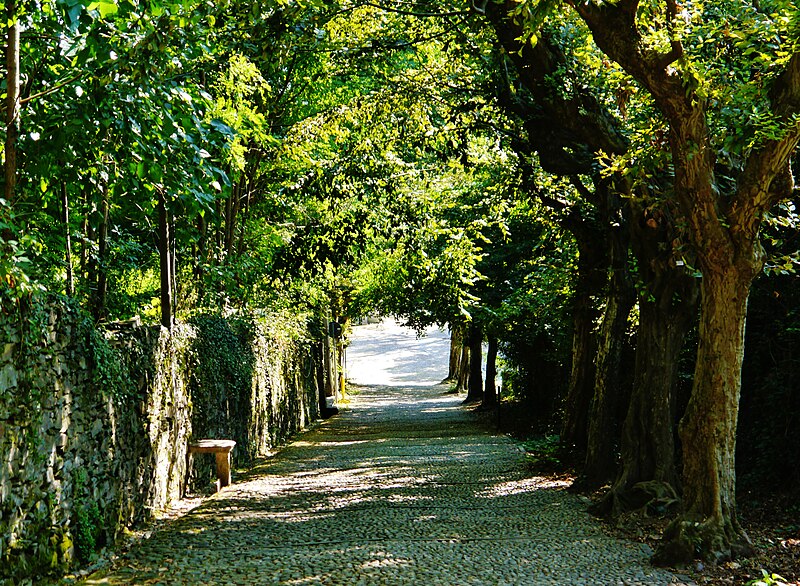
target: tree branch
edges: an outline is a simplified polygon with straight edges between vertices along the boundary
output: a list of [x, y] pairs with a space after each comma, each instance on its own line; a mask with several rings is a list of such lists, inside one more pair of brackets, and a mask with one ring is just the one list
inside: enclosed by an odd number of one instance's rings
[[795, 189], [789, 165], [790, 158], [800, 141], [800, 51], [791, 57], [784, 71], [775, 81], [770, 93], [773, 111], [786, 131], [781, 138], [767, 141], [748, 157], [738, 182], [736, 195], [732, 203], [730, 213], [737, 216], [744, 225], [754, 228], [753, 222], [761, 218], [764, 212], [783, 199], [791, 196]]
[[603, 152], [621, 154], [628, 149], [627, 139], [619, 130], [619, 123], [590, 90], [577, 83], [571, 95], [565, 95], [555, 90], [547, 78], [560, 74], [566, 63], [566, 57], [561, 49], [546, 32], [542, 32], [535, 46], [520, 41], [524, 34], [521, 25], [512, 21], [508, 15], [514, 5], [510, 2], [501, 5], [491, 1], [487, 6], [486, 17], [496, 32], [500, 44], [508, 58], [514, 63], [518, 81], [527, 91], [532, 99], [525, 101], [520, 98], [521, 94], [510, 95], [508, 82], [501, 84], [501, 100], [505, 107], [512, 109], [530, 126], [531, 138], [537, 149], [550, 152], [558, 151], [558, 160], [570, 152], [581, 154], [579, 158], [584, 159], [583, 154]]
[[666, 26], [670, 40], [671, 48], [669, 52], [661, 56], [658, 60], [659, 68], [665, 68], [669, 65], [683, 56], [683, 47], [681, 41], [675, 37], [674, 23], [677, 18], [678, 12], [677, 4], [676, 0], [666, 0], [667, 9], [666, 20]]
[[571, 184], [575, 187], [579, 194], [588, 202], [596, 207], [600, 207], [600, 198], [596, 191], [590, 191], [578, 176], [571, 176], [569, 179]]
[[29, 96], [20, 100], [20, 104], [23, 105], [36, 99], [47, 96], [76, 81], [85, 76], [85, 72], [84, 72], [63, 81], [48, 89]]

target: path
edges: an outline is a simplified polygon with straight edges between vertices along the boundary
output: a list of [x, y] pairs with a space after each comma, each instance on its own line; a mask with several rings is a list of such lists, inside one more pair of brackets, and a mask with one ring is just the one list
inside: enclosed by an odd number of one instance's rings
[[[445, 394], [442, 386], [423, 386], [371, 386], [361, 388], [349, 408], [288, 446], [280, 454], [189, 514], [173, 522], [134, 549], [109, 576], [88, 580], [86, 584], [155, 584], [416, 585], [601, 585], [624, 584], [661, 585], [681, 583], [673, 574], [648, 567], [646, 547], [606, 536], [576, 496], [566, 492], [561, 484], [526, 475], [522, 454], [512, 440], [486, 432], [456, 396]], [[359, 361], [357, 342], [350, 350], [351, 366]]]

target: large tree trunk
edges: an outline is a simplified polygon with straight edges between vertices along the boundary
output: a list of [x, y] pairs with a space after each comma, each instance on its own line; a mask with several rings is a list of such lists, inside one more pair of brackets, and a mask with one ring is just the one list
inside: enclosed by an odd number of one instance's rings
[[488, 335], [486, 365], [486, 377], [483, 396], [482, 407], [486, 409], [493, 409], [497, 404], [497, 385], [496, 381], [497, 369], [498, 339], [493, 335]]
[[675, 461], [674, 425], [676, 414], [674, 410], [679, 360], [685, 337], [696, 321], [699, 295], [699, 281], [684, 266], [676, 264], [672, 247], [678, 236], [671, 213], [652, 212], [641, 202], [633, 204], [632, 243], [642, 281], [639, 298], [639, 325], [637, 333], [633, 388], [621, 436], [621, 468], [610, 490], [593, 510], [598, 514], [615, 516], [650, 504], [655, 512], [663, 512], [677, 504], [679, 485]]
[[568, 392], [564, 405], [564, 420], [561, 435], [561, 441], [564, 446], [583, 452], [586, 448], [588, 437], [588, 414], [594, 391], [595, 374], [594, 359], [596, 352], [596, 343], [595, 324], [598, 314], [593, 298], [600, 294], [605, 281], [606, 257], [603, 244], [592, 238], [582, 236], [580, 230], [574, 232], [579, 248], [578, 271], [575, 289], [573, 308], [572, 362]]
[[683, 515], [671, 524], [665, 532], [663, 543], [653, 560], [657, 563], [690, 562], [699, 551], [704, 558], [718, 560], [746, 554], [752, 550], [750, 540], [738, 522], [735, 501], [735, 446], [748, 293], [754, 272], [750, 266], [742, 270], [734, 265], [721, 272], [704, 269], [701, 287], [701, 314], [699, 328], [699, 342], [692, 394], [679, 428], [683, 451]]
[[481, 402], [483, 398], [482, 363], [482, 351], [483, 333], [481, 327], [473, 323], [469, 327], [468, 339], [470, 360], [469, 361], [469, 376], [467, 397], [464, 402]]
[[674, 422], [674, 390], [677, 380], [679, 356], [684, 344], [684, 339], [694, 320], [695, 314], [690, 308], [691, 304], [663, 309], [649, 299], [640, 299], [639, 321], [633, 389], [621, 436], [621, 469], [611, 489], [595, 510], [598, 514], [617, 515], [652, 503], [655, 509], [662, 512], [676, 503], [679, 485], [675, 461]]
[[598, 337], [598, 350], [596, 355], [594, 392], [588, 425], [587, 451], [584, 472], [584, 481], [587, 488], [594, 489], [613, 479], [616, 471], [619, 428], [618, 414], [622, 383], [620, 370], [628, 319], [635, 299], [635, 295], [628, 273], [628, 247], [627, 226], [613, 230], [610, 237], [611, 245], [612, 273], [606, 305]]
[[163, 193], [159, 193], [158, 202], [159, 248], [160, 270], [161, 324], [166, 328], [171, 330], [174, 322], [173, 318], [172, 283], [172, 268], [170, 239], [170, 226], [168, 212], [166, 205], [165, 197]]
[[5, 162], [5, 197], [7, 205], [11, 205], [15, 198], [17, 178], [17, 144], [20, 128], [20, 27], [17, 16], [17, 0], [5, 0], [5, 15], [8, 26], [6, 45], [6, 121]]
[[717, 159], [708, 121], [713, 115], [703, 79], [698, 78], [690, 67], [676, 68], [671, 65], [684, 55], [680, 34], [670, 29], [677, 7], [668, 3], [666, 32], [671, 36], [670, 49], [665, 52], [647, 47], [637, 23], [637, 0], [623, 0], [614, 4], [583, 2], [572, 5], [590, 28], [596, 45], [646, 88], [669, 124], [668, 140], [674, 171], [674, 199], [681, 209], [703, 276], [698, 353], [692, 394], [679, 430], [682, 442], [684, 503], [682, 516], [668, 527], [654, 561], [658, 563], [689, 562], [694, 556], [714, 560], [747, 552], [752, 548], [736, 517], [734, 457], [747, 298], [751, 281], [761, 268], [759, 226], [766, 212], [794, 189], [788, 160], [800, 141], [800, 128], [796, 120], [800, 107], [800, 53], [787, 46], [790, 57], [769, 85], [753, 82], [750, 89], [769, 102], [769, 114], [780, 132], [761, 137], [756, 145], [745, 154], [734, 192], [715, 179]]

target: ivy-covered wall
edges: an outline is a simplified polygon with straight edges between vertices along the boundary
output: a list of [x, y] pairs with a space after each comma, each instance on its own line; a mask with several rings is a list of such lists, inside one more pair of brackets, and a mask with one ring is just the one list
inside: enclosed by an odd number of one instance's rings
[[[198, 361], [192, 371], [191, 394], [194, 407], [192, 422], [195, 437], [234, 439], [237, 443], [234, 453], [236, 463], [245, 463], [255, 458], [269, 454], [270, 450], [319, 417], [319, 402], [317, 376], [322, 366], [306, 327], [278, 315], [263, 319], [245, 318], [233, 319], [207, 315], [194, 318], [191, 323], [196, 330], [193, 349]], [[215, 479], [213, 456], [202, 456], [194, 460], [193, 484], [201, 486]]]
[[61, 300], [33, 299], [22, 303], [3, 298], [0, 308], [0, 583], [12, 584], [26, 578], [59, 573], [90, 558], [93, 552], [116, 538], [123, 528], [146, 518], [182, 495], [190, 476], [202, 485], [212, 476], [212, 459], [197, 459], [192, 473], [186, 447], [192, 436], [236, 439], [235, 464], [262, 454], [318, 416], [318, 361], [303, 327], [287, 318], [226, 320], [208, 315], [168, 330], [131, 324], [115, 324], [99, 332], [75, 306]]

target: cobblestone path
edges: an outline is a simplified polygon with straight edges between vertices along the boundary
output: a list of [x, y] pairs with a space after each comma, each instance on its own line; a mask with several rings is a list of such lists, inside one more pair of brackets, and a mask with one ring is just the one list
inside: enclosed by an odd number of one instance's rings
[[680, 577], [648, 566], [646, 546], [608, 537], [585, 511], [585, 505], [560, 484], [527, 475], [522, 454], [512, 440], [489, 433], [443, 386], [420, 387], [364, 387], [342, 414], [305, 434], [274, 457], [184, 517], [166, 525], [134, 549], [106, 577], [87, 579], [86, 584], [148, 584], [423, 585], [602, 585], [625, 584], [662, 585], [683, 583]]

